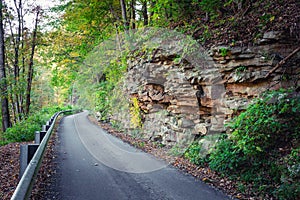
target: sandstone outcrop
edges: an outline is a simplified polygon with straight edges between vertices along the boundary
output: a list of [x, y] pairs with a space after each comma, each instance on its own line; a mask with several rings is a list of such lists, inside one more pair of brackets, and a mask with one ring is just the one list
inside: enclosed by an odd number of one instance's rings
[[[128, 60], [128, 71], [123, 89], [125, 93], [138, 98], [143, 120], [143, 126], [140, 133], [145, 137], [168, 145], [189, 143], [196, 137], [203, 135], [225, 132], [224, 123], [246, 108], [252, 99], [268, 89], [295, 87], [300, 85], [299, 77], [300, 73], [300, 55], [298, 51], [272, 74], [268, 74], [277, 64], [300, 45], [282, 32], [267, 32], [255, 46], [215, 46], [208, 50], [200, 47], [190, 46], [185, 43], [184, 38], [167, 40], [168, 46], [159, 45], [148, 52], [143, 52], [140, 57], [134, 56]], [[185, 51], [192, 47], [194, 51]]]

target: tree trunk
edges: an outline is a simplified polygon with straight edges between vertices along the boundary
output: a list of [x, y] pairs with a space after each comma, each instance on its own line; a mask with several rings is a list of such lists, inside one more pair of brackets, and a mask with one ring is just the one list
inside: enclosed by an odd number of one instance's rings
[[135, 11], [136, 4], [136, 0], [131, 0], [130, 4], [131, 12], [131, 25], [132, 29], [136, 29], [136, 9]]
[[2, 121], [2, 130], [4, 131], [11, 126], [10, 119], [8, 104], [7, 87], [6, 81], [5, 62], [5, 53], [4, 38], [3, 19], [2, 7], [3, 7], [2, 1], [0, 1], [0, 81], [1, 101]]
[[123, 22], [125, 30], [129, 30], [129, 25], [127, 17], [126, 7], [125, 0], [120, 0], [121, 9], [122, 13]]
[[149, 24], [148, 19], [148, 13], [147, 4], [147, 0], [144, 0], [142, 6], [142, 11], [144, 22], [144, 26], [147, 26]]
[[[15, 86], [15, 87], [19, 88], [20, 75], [19, 58], [20, 47], [21, 35], [21, 21], [23, 20], [21, 15], [22, 5], [22, 0], [19, 0], [19, 6], [16, 0], [14, 0], [15, 7], [17, 12], [18, 20], [18, 29], [15, 41], [15, 48], [14, 46], [15, 52], [14, 70]], [[19, 92], [20, 92], [18, 88], [15, 94], [15, 98], [17, 115], [19, 122], [21, 119], [20, 96]]]
[[[20, 121], [22, 117], [22, 103], [21, 101], [23, 92], [19, 89], [21, 89], [20, 85], [20, 52], [22, 52], [20, 45], [21, 45], [21, 40], [23, 28], [22, 0], [18, 0], [20, 1], [18, 3], [17, 0], [14, 0], [14, 3], [15, 9], [17, 13], [17, 25], [12, 24], [12, 19], [8, 19], [8, 22], [10, 26], [10, 30], [12, 38], [12, 41], [14, 49], [14, 54], [13, 69], [14, 79], [13, 86], [14, 92], [13, 97], [11, 100], [11, 105], [12, 103], [14, 110], [12, 111], [16, 114], [12, 116], [18, 118], [13, 120], [16, 121], [16, 120]], [[17, 32], [14, 32], [14, 29], [16, 25], [17, 28]], [[24, 42], [22, 39], [22, 43]]]
[[28, 69], [27, 80], [26, 98], [25, 113], [27, 115], [29, 114], [31, 101], [31, 92], [33, 76], [33, 60], [35, 51], [37, 36], [38, 23], [38, 19], [40, 11], [40, 9], [41, 8], [37, 7], [35, 23], [35, 27], [33, 31], [33, 36], [32, 41], [31, 52]]

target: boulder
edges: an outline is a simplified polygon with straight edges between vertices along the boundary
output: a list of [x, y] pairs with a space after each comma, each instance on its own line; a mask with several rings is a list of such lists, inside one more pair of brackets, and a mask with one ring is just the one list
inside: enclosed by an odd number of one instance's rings
[[196, 134], [202, 135], [206, 135], [207, 133], [207, 127], [205, 126], [208, 126], [204, 123], [200, 123], [202, 124], [196, 124], [194, 128]]

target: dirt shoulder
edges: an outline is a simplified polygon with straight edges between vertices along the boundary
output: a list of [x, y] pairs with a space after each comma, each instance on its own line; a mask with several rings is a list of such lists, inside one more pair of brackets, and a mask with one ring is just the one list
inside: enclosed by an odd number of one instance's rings
[[[169, 149], [165, 147], [162, 147], [150, 141], [135, 138], [122, 132], [115, 130], [110, 124], [98, 122], [95, 118], [89, 117], [91, 121], [101, 127], [109, 133], [138, 148], [157, 157], [166, 161], [178, 169], [190, 174], [206, 183], [211, 185], [221, 190], [225, 193], [235, 198], [244, 199], [257, 199], [248, 195], [237, 192], [237, 185], [227, 178], [221, 177], [207, 167], [200, 167], [191, 163], [186, 159], [181, 156], [177, 156], [171, 155]], [[31, 199], [55, 199], [59, 195], [52, 192], [51, 187], [55, 181], [54, 179], [57, 172], [57, 152], [56, 150], [59, 143], [56, 129], [50, 138], [37, 178], [36, 183], [33, 189]], [[1, 175], [0, 184], [1, 182], [0, 199], [10, 199], [18, 183], [19, 179], [18, 175], [19, 173], [19, 151], [21, 143], [13, 143], [11, 144], [0, 147], [1, 159], [1, 166], [0, 164]]]
[[108, 123], [98, 122], [94, 117], [90, 116], [88, 117], [93, 123], [98, 125], [109, 133], [119, 138], [125, 142], [133, 146], [153, 155], [158, 158], [164, 160], [174, 167], [187, 173], [220, 190], [234, 198], [243, 199], [256, 199], [256, 198], [247, 194], [243, 194], [238, 192], [236, 183], [232, 181], [225, 177], [222, 177], [218, 174], [210, 170], [208, 166], [200, 167], [190, 162], [182, 156], [175, 156], [170, 153], [170, 149], [166, 147], [163, 147], [151, 141], [132, 137], [132, 136], [119, 131], [115, 129]]

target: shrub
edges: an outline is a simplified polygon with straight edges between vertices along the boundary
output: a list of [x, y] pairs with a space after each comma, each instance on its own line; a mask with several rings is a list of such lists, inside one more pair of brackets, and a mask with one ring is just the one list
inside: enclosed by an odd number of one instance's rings
[[52, 115], [58, 111], [70, 109], [70, 107], [60, 108], [62, 107], [55, 106], [53, 107], [44, 108], [32, 114], [26, 119], [19, 122], [12, 127], [7, 129], [5, 133], [3, 133], [3, 137], [4, 141], [2, 141], [1, 145], [2, 145], [13, 142], [17, 142], [30, 141], [34, 140], [35, 132], [36, 131], [40, 131], [42, 126], [42, 125], [46, 124], [47, 120], [49, 120]]
[[298, 148], [292, 149], [291, 153], [284, 157], [282, 162], [283, 168], [281, 172], [281, 176], [280, 177], [281, 183], [280, 187], [275, 190], [274, 193], [279, 199], [300, 199], [300, 147], [296, 147]]
[[286, 145], [286, 143], [294, 139], [299, 139], [300, 104], [300, 100], [296, 96], [294, 99], [292, 93], [283, 91], [276, 91], [265, 93], [261, 99], [259, 99], [248, 107], [246, 111], [233, 120], [229, 127], [233, 130], [231, 139], [235, 142], [237, 148], [241, 150], [246, 156], [266, 156], [264, 155], [276, 147], [282, 147]]
[[189, 159], [192, 163], [203, 166], [207, 165], [209, 156], [216, 144], [220, 137], [220, 134], [214, 134], [210, 135], [206, 135], [199, 138], [198, 140], [194, 142], [186, 149], [184, 153], [184, 157]]
[[214, 151], [210, 154], [209, 161], [209, 165], [212, 170], [222, 173], [227, 175], [232, 173], [240, 168], [246, 163], [245, 159], [243, 156], [242, 152], [238, 149], [235, 148], [235, 145], [232, 140], [228, 139], [228, 137], [226, 134], [222, 135], [216, 146]]
[[281, 199], [297, 199], [300, 194], [299, 184], [300, 170], [299, 148], [300, 128], [300, 99], [298, 94], [291, 91], [280, 90], [264, 93], [262, 98], [258, 99], [248, 106], [247, 110], [234, 119], [229, 125], [233, 134], [223, 136], [219, 141], [209, 158], [209, 166], [216, 171], [234, 178], [251, 185], [251, 192], [256, 193], [273, 195]]
[[202, 159], [201, 158], [200, 153], [201, 147], [198, 143], [195, 143], [191, 144], [184, 154], [184, 157], [189, 159], [192, 163], [199, 165], [203, 164], [204, 163]]

